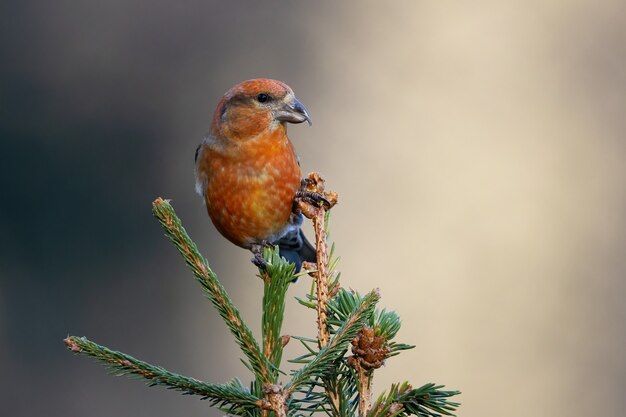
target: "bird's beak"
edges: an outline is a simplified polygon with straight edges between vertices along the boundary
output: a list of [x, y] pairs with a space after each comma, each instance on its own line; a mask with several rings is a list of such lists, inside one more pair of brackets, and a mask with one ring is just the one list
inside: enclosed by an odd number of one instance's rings
[[312, 122], [309, 114], [304, 105], [298, 100], [294, 97], [290, 102], [286, 103], [280, 108], [276, 111], [275, 116], [276, 119], [282, 122], [288, 122], [297, 124], [307, 121], [311, 127]]

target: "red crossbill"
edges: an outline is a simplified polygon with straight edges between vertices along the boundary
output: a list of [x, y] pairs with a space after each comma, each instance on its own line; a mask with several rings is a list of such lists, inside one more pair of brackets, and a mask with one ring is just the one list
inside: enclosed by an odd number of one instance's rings
[[315, 262], [316, 257], [315, 250], [305, 237], [301, 229], [303, 217], [295, 207], [295, 199], [302, 196], [309, 198], [301, 188], [302, 176], [297, 155], [287, 135], [286, 123], [312, 123], [309, 114], [304, 106], [296, 98], [291, 88], [283, 82], [269, 79], [253, 79], [241, 83], [228, 90], [218, 103], [209, 132], [196, 151], [196, 190], [204, 199], [209, 216], [219, 232], [237, 246], [251, 250], [254, 254], [253, 262], [258, 266], [263, 266], [262, 247], [269, 245], [278, 245], [282, 256], [295, 263], [298, 271], [303, 261]]

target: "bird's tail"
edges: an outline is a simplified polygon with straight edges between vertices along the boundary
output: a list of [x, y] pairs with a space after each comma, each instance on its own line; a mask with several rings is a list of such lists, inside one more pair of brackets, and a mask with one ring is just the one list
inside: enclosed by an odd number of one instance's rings
[[308, 241], [301, 228], [295, 228], [280, 239], [276, 243], [279, 247], [279, 253], [290, 262], [295, 263], [295, 272], [300, 272], [303, 262], [316, 262], [316, 251], [314, 246]]

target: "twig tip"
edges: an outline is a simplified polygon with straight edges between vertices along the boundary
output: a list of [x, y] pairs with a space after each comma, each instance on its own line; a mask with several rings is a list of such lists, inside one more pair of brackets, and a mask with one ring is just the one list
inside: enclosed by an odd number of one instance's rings
[[165, 199], [161, 197], [157, 197], [153, 202], [153, 207], [157, 208], [165, 204], [168, 204], [173, 200], [169, 199]]
[[71, 351], [77, 353], [81, 351], [81, 348], [71, 336], [69, 336], [63, 340], [67, 348]]

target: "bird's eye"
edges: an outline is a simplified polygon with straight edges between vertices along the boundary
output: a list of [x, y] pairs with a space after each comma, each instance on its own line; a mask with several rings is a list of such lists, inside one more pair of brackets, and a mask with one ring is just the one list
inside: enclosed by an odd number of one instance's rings
[[270, 100], [270, 96], [268, 94], [262, 93], [256, 96], [257, 101], [261, 103], [264, 103]]

